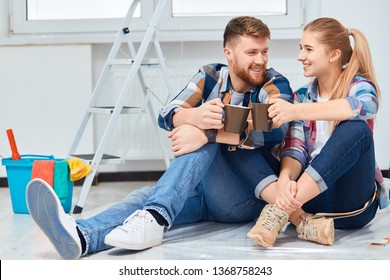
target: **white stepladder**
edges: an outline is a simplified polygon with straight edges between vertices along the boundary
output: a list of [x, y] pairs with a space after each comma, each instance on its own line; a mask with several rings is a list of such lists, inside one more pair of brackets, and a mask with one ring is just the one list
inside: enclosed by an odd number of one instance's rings
[[[169, 94], [173, 93], [173, 87], [171, 83], [156, 32], [157, 26], [163, 10], [168, 0], [158, 0], [154, 11], [141, 43], [137, 51], [129, 35], [131, 30], [130, 25], [134, 13], [137, 6], [141, 0], [134, 0], [129, 9], [118, 34], [112, 46], [107, 59], [93, 91], [90, 101], [68, 155], [74, 156], [83, 134], [90, 119], [92, 114], [110, 114], [109, 120], [95, 152], [93, 155], [86, 155], [90, 162], [92, 170], [85, 178], [78, 200], [74, 208], [73, 213], [81, 213], [83, 209], [86, 199], [99, 165], [105, 156], [104, 152], [119, 120], [120, 114], [138, 114], [139, 118], [147, 111], [149, 111], [157, 136], [164, 159], [166, 167], [170, 165], [170, 157], [169, 152], [162, 136], [159, 132], [159, 128], [150, 98], [151, 93], [146, 84], [140, 68], [143, 65], [158, 65], [161, 69]], [[103, 90], [104, 83], [109, 76], [110, 71], [113, 65], [128, 65], [130, 68], [121, 92], [114, 106], [97, 106], [98, 99]], [[141, 107], [125, 106], [127, 100], [131, 91], [132, 86], [137, 76], [139, 80], [144, 94], [144, 101]], [[127, 44], [132, 58], [118, 58], [118, 54], [122, 45]], [[154, 59], [144, 60], [147, 50], [153, 44], [157, 58]], [[134, 134], [137, 129], [133, 129]]]

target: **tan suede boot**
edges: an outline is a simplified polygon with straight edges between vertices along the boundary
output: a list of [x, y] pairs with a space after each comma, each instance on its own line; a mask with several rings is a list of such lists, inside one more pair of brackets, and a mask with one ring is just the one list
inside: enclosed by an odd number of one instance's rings
[[248, 232], [247, 236], [253, 240], [259, 245], [265, 247], [272, 247], [275, 242], [277, 237], [282, 229], [286, 224], [288, 220], [289, 215], [284, 211], [280, 209], [275, 205], [268, 204], [264, 208], [261, 213], [254, 227]]
[[306, 213], [300, 216], [300, 221], [297, 227], [298, 237], [304, 240], [313, 241], [325, 245], [334, 245], [334, 222], [332, 218], [318, 217], [311, 214]]

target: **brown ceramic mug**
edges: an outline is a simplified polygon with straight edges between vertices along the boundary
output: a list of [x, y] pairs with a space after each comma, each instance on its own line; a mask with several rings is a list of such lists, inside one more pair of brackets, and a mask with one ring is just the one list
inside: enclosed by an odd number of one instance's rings
[[271, 104], [257, 103], [252, 103], [251, 112], [252, 113], [253, 127], [254, 130], [263, 131], [271, 131], [272, 129], [272, 120], [268, 115], [268, 109], [270, 105]]
[[241, 134], [245, 128], [247, 120], [250, 110], [250, 108], [236, 105], [225, 104], [224, 109], [224, 128], [225, 132], [235, 133], [237, 134]]

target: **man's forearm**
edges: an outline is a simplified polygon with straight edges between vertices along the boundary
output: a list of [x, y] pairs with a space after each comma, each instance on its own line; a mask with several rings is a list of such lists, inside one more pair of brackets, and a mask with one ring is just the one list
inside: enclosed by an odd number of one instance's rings
[[193, 120], [193, 115], [195, 108], [183, 108], [174, 113], [172, 120], [175, 127], [177, 127], [184, 124], [196, 125]]

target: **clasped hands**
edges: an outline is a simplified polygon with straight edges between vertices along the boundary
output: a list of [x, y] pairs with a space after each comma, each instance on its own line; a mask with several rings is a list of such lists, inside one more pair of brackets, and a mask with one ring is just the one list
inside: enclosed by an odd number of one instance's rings
[[293, 211], [295, 210], [302, 207], [302, 203], [297, 200], [296, 198], [297, 190], [298, 192], [297, 182], [293, 181], [280, 182], [282, 181], [280, 179], [277, 183], [277, 192], [276, 199], [275, 203], [281, 210], [294, 212]]

